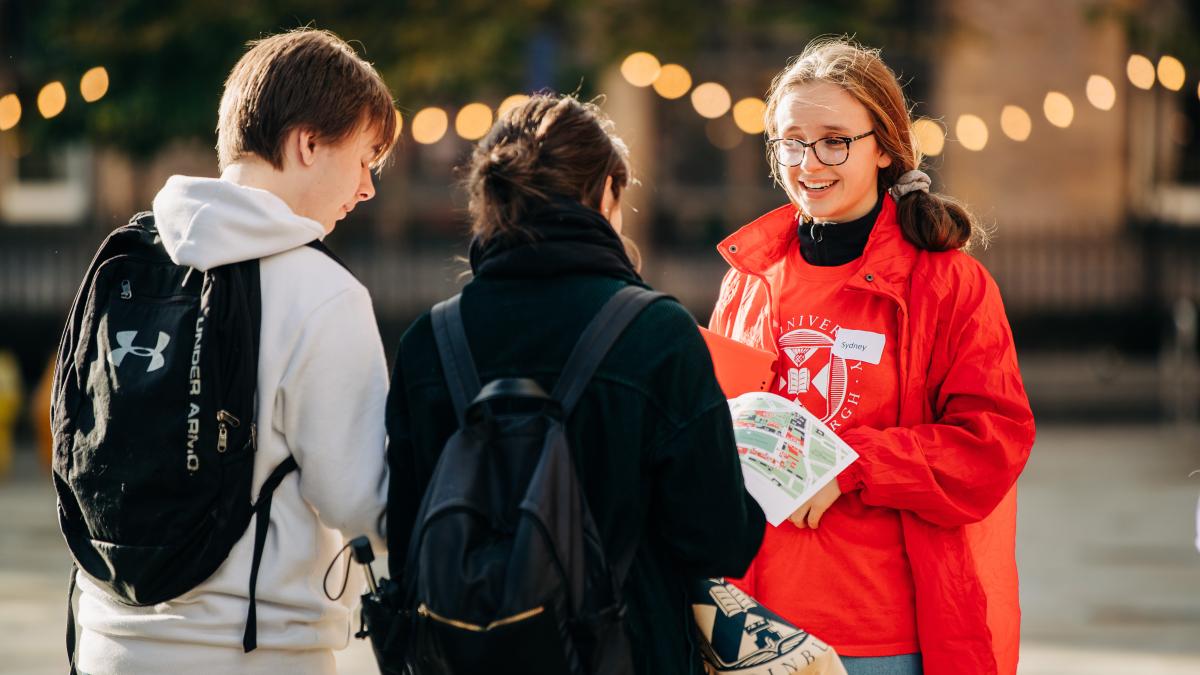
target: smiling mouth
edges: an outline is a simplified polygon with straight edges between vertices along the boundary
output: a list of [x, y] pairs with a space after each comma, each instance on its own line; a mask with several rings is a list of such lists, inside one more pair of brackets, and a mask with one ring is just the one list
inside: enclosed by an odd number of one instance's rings
[[800, 180], [799, 183], [806, 191], [817, 192], [827, 190], [838, 182], [837, 180], [826, 180], [822, 181], [812, 180]]

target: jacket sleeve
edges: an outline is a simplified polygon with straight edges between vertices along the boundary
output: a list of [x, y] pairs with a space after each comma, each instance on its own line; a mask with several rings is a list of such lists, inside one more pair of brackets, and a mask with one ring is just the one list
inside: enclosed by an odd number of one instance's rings
[[285, 437], [299, 468], [301, 494], [325, 525], [338, 530], [348, 537], [368, 534], [376, 547], [382, 547], [386, 483], [384, 412], [388, 384], [386, 363], [369, 296], [364, 288], [353, 286], [323, 303], [305, 319], [302, 331], [283, 376], [276, 402], [276, 426]]
[[760, 546], [765, 527], [765, 517], [757, 503], [746, 490], [736, 447], [728, 405], [716, 381], [707, 349], [689, 315], [685, 323], [672, 330], [681, 336], [682, 349], [660, 376], [660, 381], [670, 382], [681, 400], [696, 403], [686, 408], [687, 416], [663, 425], [664, 435], [654, 442], [651, 463], [655, 488], [655, 501], [652, 507], [659, 537], [684, 572], [703, 577], [739, 576], [745, 572]]
[[980, 266], [975, 275], [958, 282], [945, 319], [925, 329], [933, 331], [926, 393], [932, 410], [932, 423], [882, 429], [859, 427], [841, 434], [843, 439], [860, 453], [860, 458], [837, 478], [843, 492], [860, 489], [863, 503], [910, 511], [940, 526], [959, 526], [984, 519], [1008, 493], [1026, 463], [1034, 438], [1034, 422], [1017, 364], [1015, 349], [997, 286]]
[[405, 555], [419, 509], [421, 494], [420, 483], [415, 470], [415, 450], [411, 434], [411, 417], [403, 365], [403, 350], [397, 349], [387, 402], [386, 419], [388, 438], [387, 453], [389, 468], [388, 500], [387, 504], [389, 569], [393, 579], [400, 578], [405, 562]]

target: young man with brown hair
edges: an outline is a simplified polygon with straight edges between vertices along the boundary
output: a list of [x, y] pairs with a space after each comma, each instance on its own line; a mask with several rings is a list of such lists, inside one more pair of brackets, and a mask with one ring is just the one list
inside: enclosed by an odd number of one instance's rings
[[300, 30], [257, 41], [229, 74], [220, 106], [217, 145], [221, 179], [172, 176], [154, 199], [155, 225], [174, 263], [202, 270], [245, 260], [260, 259], [261, 313], [256, 403], [257, 439], [252, 494], [256, 496], [270, 472], [290, 456], [299, 466], [275, 489], [268, 532], [256, 583], [256, 649], [244, 651], [254, 522], [211, 577], [177, 599], [144, 608], [122, 604], [86, 574], [80, 574], [78, 669], [87, 674], [169, 672], [174, 675], [228, 673], [334, 673], [333, 651], [347, 645], [353, 589], [336, 602], [322, 593], [322, 575], [347, 538], [366, 532], [381, 547], [386, 488], [384, 411], [388, 382], [383, 350], [367, 290], [333, 259], [305, 244], [325, 237], [357, 204], [375, 196], [371, 173], [390, 153], [397, 125], [392, 97], [376, 71], [339, 38], [325, 31]]

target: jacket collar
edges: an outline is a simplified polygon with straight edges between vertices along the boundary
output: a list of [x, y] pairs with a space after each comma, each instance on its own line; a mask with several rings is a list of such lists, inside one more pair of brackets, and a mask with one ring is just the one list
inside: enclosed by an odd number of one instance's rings
[[[896, 204], [892, 197], [885, 193], [881, 210], [863, 253], [861, 269], [849, 282], [848, 286], [896, 296], [901, 296], [919, 250], [904, 237], [897, 220]], [[787, 251], [797, 237], [796, 226], [797, 211], [794, 205], [788, 204], [767, 213], [741, 228], [718, 244], [718, 250], [731, 266], [741, 272], [761, 277], [786, 260]]]
[[477, 238], [470, 243], [469, 260], [473, 274], [477, 277], [510, 278], [545, 278], [576, 274], [588, 274], [614, 277], [638, 284], [643, 283], [627, 254], [622, 240], [608, 221], [597, 211], [572, 200], [558, 199], [545, 204], [526, 216], [519, 233], [497, 235], [485, 241]]

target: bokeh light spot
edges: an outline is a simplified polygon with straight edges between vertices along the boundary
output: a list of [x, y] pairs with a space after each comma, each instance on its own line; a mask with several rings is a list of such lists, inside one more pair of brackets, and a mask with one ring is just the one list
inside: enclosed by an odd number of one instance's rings
[[1071, 125], [1074, 115], [1074, 106], [1068, 97], [1060, 92], [1052, 91], [1045, 96], [1043, 107], [1044, 114], [1049, 122], [1055, 126], [1065, 128]]
[[497, 117], [502, 116], [510, 110], [520, 106], [527, 102], [530, 98], [529, 96], [522, 94], [514, 94], [504, 99], [499, 106], [497, 110]]
[[1107, 78], [1101, 75], [1093, 75], [1088, 78], [1086, 89], [1086, 95], [1089, 102], [1098, 109], [1106, 111], [1110, 110], [1114, 107], [1116, 99], [1116, 90], [1114, 84]]
[[441, 140], [447, 131], [449, 122], [447, 113], [442, 108], [430, 107], [421, 110], [414, 116], [411, 123], [414, 140], [422, 144], [432, 144]]
[[1163, 55], [1159, 60], [1157, 67], [1157, 76], [1160, 83], [1167, 89], [1173, 91], [1180, 91], [1185, 83], [1186, 73], [1184, 66], [1177, 58], [1167, 55]]
[[486, 135], [492, 124], [492, 111], [486, 104], [476, 102], [464, 106], [458, 113], [455, 120], [455, 129], [457, 134], [464, 139], [473, 141], [481, 138]]
[[1032, 130], [1032, 121], [1030, 115], [1021, 107], [1014, 105], [1005, 105], [1001, 113], [1001, 128], [1004, 134], [1014, 141], [1022, 142], [1028, 139]]
[[764, 130], [765, 103], [761, 99], [753, 97], [740, 99], [733, 107], [733, 118], [738, 128], [746, 134], [761, 134]]
[[0, 131], [6, 131], [16, 126], [21, 119], [22, 109], [19, 99], [15, 94], [8, 94], [0, 98]]
[[959, 117], [956, 124], [956, 134], [961, 145], [965, 148], [972, 151], [981, 151], [986, 147], [989, 136], [987, 125], [980, 117], [972, 114], [964, 114]]
[[713, 119], [720, 117], [730, 110], [732, 101], [728, 90], [723, 86], [714, 82], [707, 82], [697, 86], [691, 93], [691, 100], [694, 108], [703, 117]]
[[691, 89], [692, 81], [691, 75], [683, 66], [676, 64], [668, 64], [663, 66], [653, 84], [655, 91], [661, 96], [668, 99], [677, 99], [683, 96]]
[[44, 86], [40, 91], [37, 97], [37, 106], [39, 111], [44, 118], [49, 119], [55, 117], [61, 113], [65, 107], [66, 101], [66, 90], [62, 83], [58, 81], [54, 81]]
[[620, 67], [620, 71], [625, 80], [635, 87], [645, 87], [651, 85], [659, 75], [661, 68], [659, 60], [649, 52], [637, 52], [627, 56]]
[[94, 67], [86, 72], [82, 77], [80, 83], [80, 92], [83, 98], [86, 102], [91, 103], [99, 100], [107, 93], [109, 86], [109, 77], [107, 71], [104, 67]]
[[1148, 58], [1139, 54], [1132, 54], [1128, 60], [1126, 69], [1129, 80], [1136, 87], [1144, 90], [1148, 90], [1152, 88], [1155, 80], [1155, 70], [1154, 66]]
[[919, 117], [912, 125], [913, 138], [919, 152], [926, 156], [936, 156], [942, 153], [945, 143], [945, 132], [941, 125], [929, 119]]

